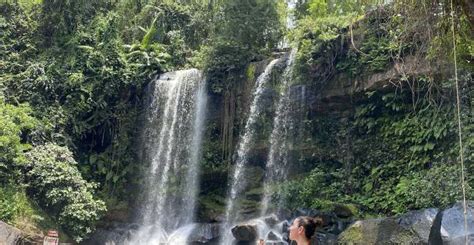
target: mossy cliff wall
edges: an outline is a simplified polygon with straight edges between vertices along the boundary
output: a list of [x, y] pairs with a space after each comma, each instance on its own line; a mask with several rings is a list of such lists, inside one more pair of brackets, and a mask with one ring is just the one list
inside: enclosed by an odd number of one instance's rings
[[[289, 88], [292, 106], [298, 121], [291, 136], [290, 160], [291, 164], [290, 174], [284, 188], [288, 209], [303, 207], [325, 209], [330, 208], [333, 203], [353, 203], [362, 210], [361, 214], [393, 214], [426, 207], [446, 207], [460, 197], [457, 134], [455, 111], [455, 100], [452, 64], [447, 60], [432, 60], [427, 57], [427, 51], [414, 44], [419, 41], [415, 38], [401, 48], [402, 52], [396, 58], [391, 55], [389, 34], [391, 26], [384, 22], [388, 13], [376, 11], [350, 28], [339, 28], [337, 38], [322, 41], [313, 35], [310, 39], [317, 48], [309, 51], [300, 45], [295, 68], [295, 75]], [[228, 177], [236, 144], [248, 114], [254, 82], [269, 60], [250, 64], [239, 75], [242, 82], [216, 93], [210, 90], [211, 98], [208, 127], [205, 139], [200, 205], [200, 218], [204, 221], [218, 221], [224, 207]], [[274, 72], [273, 84], [268, 90], [269, 106], [262, 119], [262, 129], [258, 137], [259, 144], [252, 150], [248, 177], [255, 187], [247, 194], [249, 212], [256, 211], [258, 201], [261, 196], [260, 184], [269, 147], [268, 137], [271, 131], [282, 66]], [[472, 70], [468, 67], [460, 70], [461, 100], [465, 153], [472, 152], [473, 140], [472, 117]], [[465, 154], [468, 170], [472, 169], [472, 155]], [[432, 178], [442, 178], [445, 184], [431, 183]]]

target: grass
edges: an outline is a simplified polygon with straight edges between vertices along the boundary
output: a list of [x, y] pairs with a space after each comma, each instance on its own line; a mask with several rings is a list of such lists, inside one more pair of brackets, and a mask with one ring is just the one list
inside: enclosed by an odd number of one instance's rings
[[9, 185], [5, 185], [0, 187], [0, 220], [1, 220], [10, 225], [19, 229], [25, 233], [35, 235], [41, 235], [46, 234], [48, 230], [58, 230], [61, 241], [73, 241], [63, 230], [62, 231], [56, 221], [43, 210], [33, 200], [28, 197], [24, 188]]

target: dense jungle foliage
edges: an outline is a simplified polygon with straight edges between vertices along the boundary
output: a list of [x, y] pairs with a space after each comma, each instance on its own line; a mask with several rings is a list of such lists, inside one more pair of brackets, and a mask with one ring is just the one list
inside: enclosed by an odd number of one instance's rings
[[[396, 62], [402, 64], [411, 56], [428, 63], [448, 67], [435, 74], [407, 75], [393, 82], [393, 88], [357, 95], [351, 116], [331, 115], [315, 117], [308, 114], [304, 121], [309, 137], [295, 147], [312, 148], [314, 157], [302, 157], [298, 164], [307, 170], [284, 185], [289, 208], [302, 207], [325, 208], [332, 203], [354, 204], [366, 213], [383, 215], [432, 206], [442, 207], [460, 199], [459, 152], [457, 133], [455, 86], [452, 70], [453, 54], [450, 12], [455, 12], [455, 37], [460, 76], [464, 155], [468, 173], [473, 173], [474, 148], [472, 64], [474, 60], [473, 19], [469, 1], [454, 0], [454, 10], [446, 0], [398, 1], [386, 5], [374, 0], [343, 1], [339, 0], [296, 1], [296, 8], [290, 11], [283, 0], [97, 0], [0, 0], [0, 187], [0, 220], [33, 232], [53, 228], [61, 229], [77, 242], [84, 239], [109, 210], [128, 207], [131, 188], [139, 184], [135, 177], [142, 167], [137, 161], [135, 142], [144, 88], [156, 75], [168, 71], [191, 67], [200, 68], [206, 73], [210, 94], [220, 98], [230, 108], [250, 62], [268, 59], [284, 39], [298, 49], [294, 84], [306, 84], [318, 89], [341, 76], [363, 79], [374, 73], [384, 71]], [[208, 124], [211, 141], [206, 145], [203, 167], [210, 170], [228, 171], [231, 152], [239, 133], [233, 125], [235, 117], [230, 113], [222, 121]], [[211, 192], [204, 201], [219, 210], [221, 196]], [[295, 27], [288, 31], [286, 24], [288, 14], [294, 17]], [[474, 185], [473, 175], [466, 174], [470, 185]]]

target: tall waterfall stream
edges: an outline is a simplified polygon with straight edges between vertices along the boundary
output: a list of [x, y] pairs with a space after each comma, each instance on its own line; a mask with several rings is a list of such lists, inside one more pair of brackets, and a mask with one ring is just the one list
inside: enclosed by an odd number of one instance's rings
[[145, 200], [140, 211], [141, 225], [135, 236], [131, 239], [130, 244], [161, 244], [172, 240], [174, 244], [186, 244], [186, 234], [190, 232], [194, 218], [199, 182], [199, 160], [201, 152], [203, 126], [207, 99], [203, 79], [201, 73], [195, 69], [166, 73], [154, 82], [154, 87], [147, 112], [147, 118], [144, 129], [143, 159], [150, 164], [148, 171], [145, 175], [146, 186], [145, 191]]
[[266, 67], [264, 72], [259, 76], [256, 82], [249, 114], [245, 127], [237, 148], [237, 159], [233, 171], [229, 193], [226, 202], [225, 222], [222, 225], [222, 244], [230, 244], [233, 238], [230, 232], [230, 228], [239, 218], [238, 212], [239, 210], [238, 199], [241, 198], [242, 191], [244, 191], [246, 186], [246, 182], [243, 175], [243, 170], [247, 164], [248, 154], [252, 146], [255, 134], [255, 124], [262, 109], [261, 104], [262, 92], [265, 85], [268, 81], [273, 68], [279, 60], [275, 59]]

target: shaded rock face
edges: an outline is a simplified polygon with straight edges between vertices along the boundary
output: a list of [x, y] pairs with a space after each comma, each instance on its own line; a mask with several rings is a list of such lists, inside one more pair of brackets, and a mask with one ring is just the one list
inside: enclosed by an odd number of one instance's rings
[[410, 212], [398, 218], [394, 217], [357, 221], [339, 235], [338, 242], [345, 243], [378, 244], [389, 244], [393, 243], [398, 244], [428, 244], [429, 232], [438, 211], [437, 209], [426, 209], [417, 211]]
[[[355, 100], [367, 91], [386, 90], [395, 87], [391, 82], [398, 80], [403, 76], [416, 77], [425, 74], [449, 74], [449, 67], [442, 60], [436, 64], [431, 64], [415, 56], [407, 56], [401, 61], [397, 60], [393, 62], [383, 71], [378, 72], [361, 76], [353, 76], [346, 73], [337, 73], [328, 80], [315, 78], [313, 83], [307, 91], [316, 91], [316, 99], [311, 99], [306, 102], [310, 104], [311, 113], [316, 114], [320, 113], [327, 114], [340, 114], [344, 116], [348, 116]], [[324, 70], [324, 68], [320, 67], [314, 71]], [[319, 81], [325, 81], [320, 84]]]
[[0, 222], [0, 244], [7, 244], [5, 245], [16, 244], [26, 245], [33, 244], [38, 244], [42, 243], [43, 236], [39, 235], [34, 235], [26, 234], [20, 230], [9, 225], [1, 221]]
[[430, 232], [430, 228], [433, 224], [435, 218], [439, 211], [440, 210], [433, 208], [429, 208], [431, 209], [427, 209], [416, 211], [412, 211], [405, 214], [401, 216], [398, 220], [398, 222], [404, 229], [413, 231], [420, 239], [423, 243], [427, 243], [429, 239]]
[[257, 237], [257, 229], [255, 225], [245, 224], [243, 225], [237, 225], [232, 228], [232, 233], [235, 239], [239, 242], [249, 242], [256, 241]]
[[467, 204], [467, 231], [465, 231], [464, 222], [464, 210], [462, 202], [457, 203], [451, 207], [439, 213], [438, 214], [431, 229], [431, 233], [429, 237], [430, 243], [434, 245], [441, 244], [466, 244], [465, 242], [466, 236], [468, 240], [467, 244], [474, 244], [474, 201], [469, 201]]
[[188, 238], [188, 242], [192, 244], [209, 244], [213, 242], [217, 242], [218, 241], [219, 233], [219, 224], [215, 223], [201, 223], [203, 224], [198, 224]]

